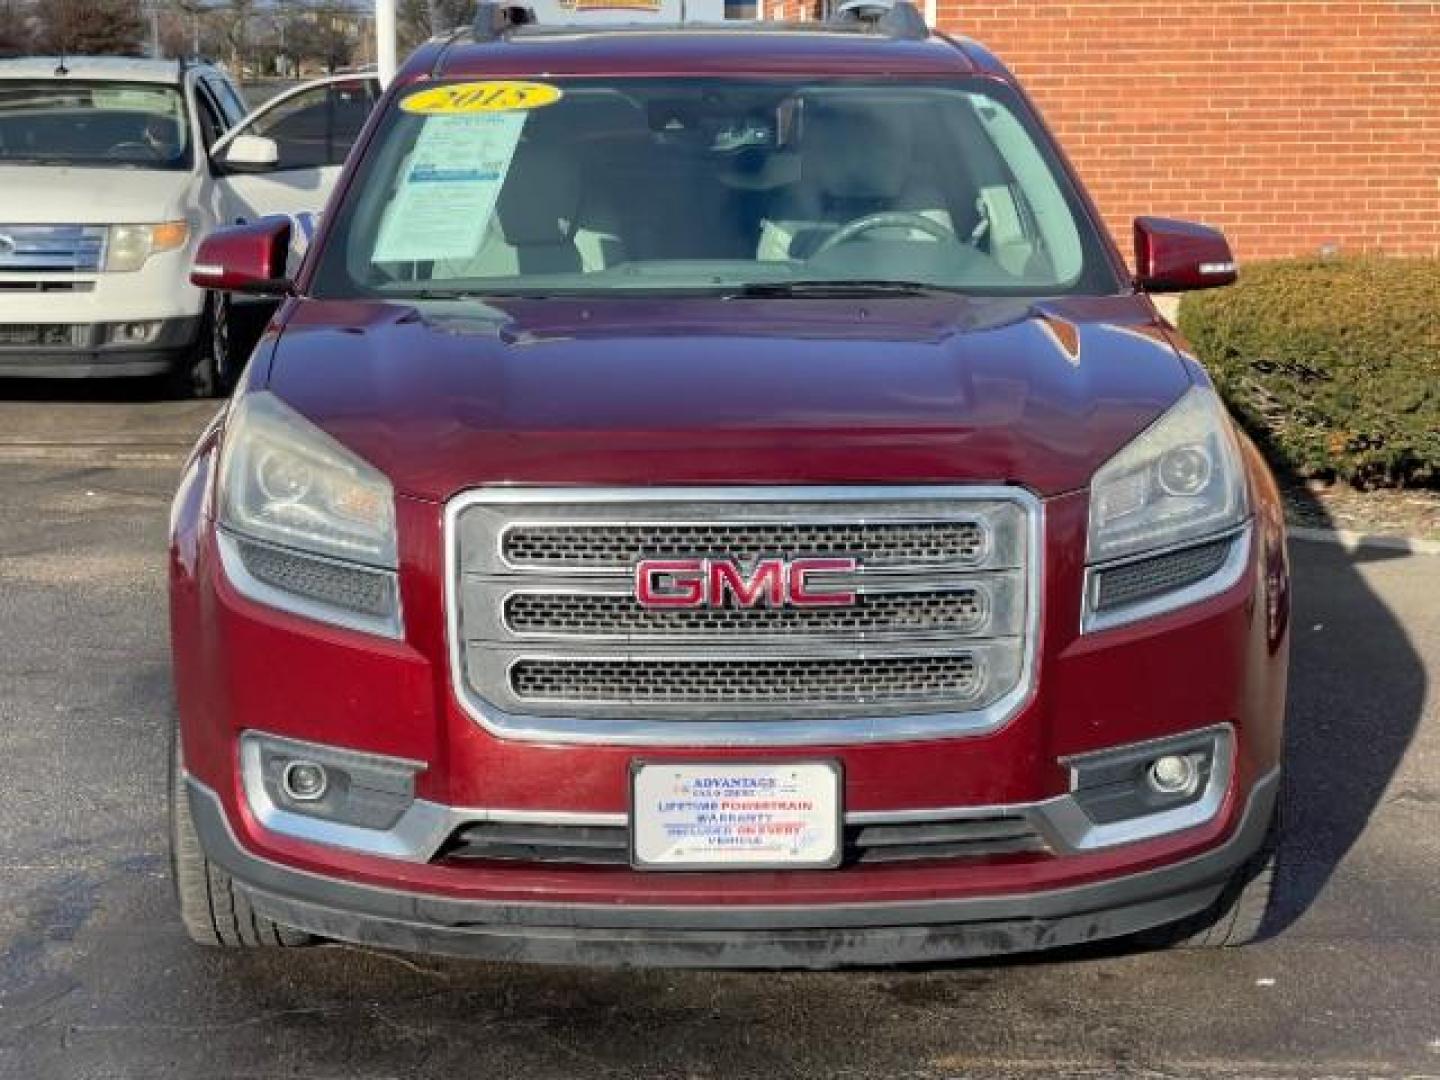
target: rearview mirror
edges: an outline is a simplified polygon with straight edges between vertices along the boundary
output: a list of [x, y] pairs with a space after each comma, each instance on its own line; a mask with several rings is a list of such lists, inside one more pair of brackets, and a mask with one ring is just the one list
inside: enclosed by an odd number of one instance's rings
[[292, 285], [285, 276], [291, 231], [290, 219], [281, 217], [268, 217], [244, 225], [221, 229], [204, 238], [198, 248], [190, 274], [190, 283], [206, 289], [264, 295], [286, 295]]
[[248, 135], [239, 135], [232, 140], [225, 149], [224, 163], [227, 167], [243, 171], [265, 171], [275, 167], [279, 159], [279, 148], [275, 140], [267, 137]]
[[1138, 217], [1134, 223], [1136, 286], [1147, 292], [1176, 292], [1212, 288], [1232, 284], [1237, 278], [1236, 265], [1229, 244], [1219, 230], [1199, 224], [1154, 217]]

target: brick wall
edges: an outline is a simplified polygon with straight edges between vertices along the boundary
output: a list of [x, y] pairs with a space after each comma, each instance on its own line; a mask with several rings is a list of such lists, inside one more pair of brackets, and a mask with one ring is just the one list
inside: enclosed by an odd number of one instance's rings
[[1314, 253], [1327, 244], [1346, 252], [1440, 255], [1440, 3], [1423, 0], [1118, 0], [938, 0], [938, 26], [986, 44], [1016, 72], [1047, 118], [1127, 253], [1131, 218], [1146, 213], [1202, 220], [1225, 229], [1241, 259]]

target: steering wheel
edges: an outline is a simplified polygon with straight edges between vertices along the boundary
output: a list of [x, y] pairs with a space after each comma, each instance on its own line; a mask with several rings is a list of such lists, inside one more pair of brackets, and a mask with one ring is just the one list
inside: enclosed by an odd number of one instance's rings
[[923, 232], [935, 240], [959, 242], [952, 229], [918, 212], [906, 211], [883, 211], [866, 215], [848, 222], [822, 241], [808, 258], [813, 259], [870, 231], [887, 228], [911, 228]]

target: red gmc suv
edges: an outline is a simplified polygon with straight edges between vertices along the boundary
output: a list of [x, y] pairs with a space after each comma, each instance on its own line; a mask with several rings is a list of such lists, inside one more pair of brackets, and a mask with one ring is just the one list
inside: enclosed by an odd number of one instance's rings
[[497, 958], [571, 963], [814, 967], [923, 961], [1033, 949], [1122, 935], [1230, 944], [1255, 936], [1271, 890], [1290, 606], [1283, 520], [1272, 478], [1148, 293], [1227, 284], [1236, 272], [1224, 238], [1198, 225], [1140, 219], [1133, 276], [1017, 81], [979, 45], [928, 31], [908, 3], [838, 23], [587, 29], [537, 27], [524, 9], [484, 7], [478, 28], [428, 44], [412, 57], [369, 119], [298, 273], [286, 278], [287, 224], [268, 220], [213, 235], [196, 256], [197, 285], [282, 297], [233, 400], [195, 448], [174, 504], [170, 572], [178, 716], [172, 791], [174, 873], [184, 925], [196, 940], [230, 947], [297, 943], [316, 937]]

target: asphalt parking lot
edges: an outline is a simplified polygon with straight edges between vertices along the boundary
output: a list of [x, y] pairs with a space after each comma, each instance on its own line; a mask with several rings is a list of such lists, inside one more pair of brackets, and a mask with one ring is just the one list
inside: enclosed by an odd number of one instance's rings
[[1281, 861], [1281, 907], [1266, 943], [1222, 954], [1146, 952], [1120, 946], [1037, 959], [916, 971], [788, 975], [593, 971], [489, 965], [382, 954], [341, 946], [275, 954], [221, 955], [188, 944], [173, 911], [164, 843], [164, 777], [169, 688], [162, 540], [180, 455], [214, 406], [155, 402], [139, 389], [0, 385], [0, 915], [0, 1078], [98, 1077], [677, 1077], [1229, 1076], [1440, 1076], [1440, 557], [1359, 554], [1307, 542], [1294, 545], [1297, 603], [1289, 737], [1288, 842]]

